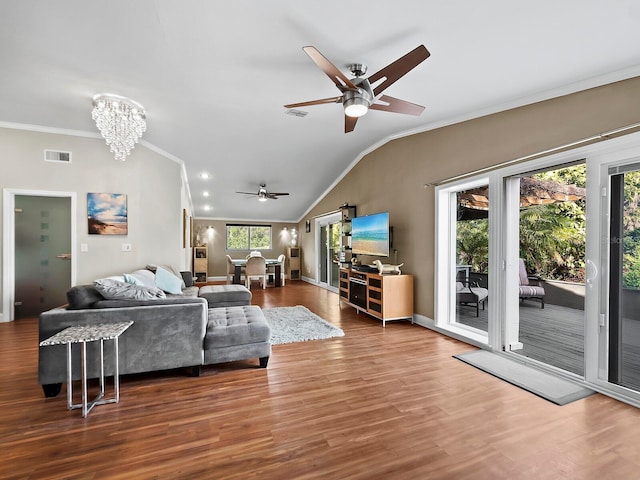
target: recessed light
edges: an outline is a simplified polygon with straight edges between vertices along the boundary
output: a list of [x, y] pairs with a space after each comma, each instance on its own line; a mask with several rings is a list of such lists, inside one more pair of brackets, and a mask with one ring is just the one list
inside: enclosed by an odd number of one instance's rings
[[203, 172], [199, 174], [200, 178], [204, 180], [208, 179], [210, 176], [207, 172]]
[[209, 197], [209, 192], [207, 191], [203, 191], [202, 193], [203, 197]]
[[208, 205], [206, 205], [202, 208], [206, 211], [208, 211], [212, 208]]

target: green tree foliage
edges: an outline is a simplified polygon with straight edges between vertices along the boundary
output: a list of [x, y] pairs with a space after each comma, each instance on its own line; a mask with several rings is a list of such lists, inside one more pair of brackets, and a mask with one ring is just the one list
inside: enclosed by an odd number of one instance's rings
[[458, 263], [464, 265], [471, 265], [471, 271], [478, 272], [487, 272], [488, 264], [488, 219], [479, 219], [475, 220], [458, 221], [457, 225], [457, 241]]
[[227, 237], [226, 250], [250, 250], [271, 249], [271, 226], [232, 225], [227, 225]]
[[[584, 282], [585, 262], [585, 236], [586, 230], [585, 199], [575, 201], [525, 207], [520, 210], [520, 255], [524, 260], [529, 271], [537, 274], [544, 278], [580, 282]], [[640, 172], [630, 172], [625, 174], [624, 190], [623, 285], [627, 288], [640, 288]], [[460, 263], [472, 265], [473, 271], [486, 272], [488, 264], [488, 237], [487, 220], [457, 221], [457, 245], [458, 259]], [[553, 181], [562, 184], [586, 188], [586, 166], [582, 164], [565, 168], [548, 171], [533, 175], [536, 179]]]

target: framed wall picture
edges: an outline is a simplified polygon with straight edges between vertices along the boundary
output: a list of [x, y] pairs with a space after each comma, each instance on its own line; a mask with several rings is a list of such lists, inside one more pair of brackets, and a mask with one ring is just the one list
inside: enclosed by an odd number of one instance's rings
[[109, 235], [128, 235], [128, 229], [127, 195], [114, 193], [87, 193], [88, 234]]

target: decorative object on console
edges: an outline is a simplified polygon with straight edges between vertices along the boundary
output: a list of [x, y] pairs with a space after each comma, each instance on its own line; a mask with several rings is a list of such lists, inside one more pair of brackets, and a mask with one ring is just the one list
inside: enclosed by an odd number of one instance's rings
[[116, 235], [128, 235], [127, 201], [127, 194], [100, 193], [87, 193], [87, 200], [88, 234]]
[[110, 149], [115, 155], [116, 160], [124, 161], [146, 130], [145, 111], [142, 105], [128, 98], [112, 94], [96, 94], [93, 99], [92, 117]]
[[377, 268], [380, 275], [389, 273], [401, 275], [401, 267], [405, 264], [403, 263], [398, 265], [384, 264], [379, 260], [375, 259], [373, 263]]

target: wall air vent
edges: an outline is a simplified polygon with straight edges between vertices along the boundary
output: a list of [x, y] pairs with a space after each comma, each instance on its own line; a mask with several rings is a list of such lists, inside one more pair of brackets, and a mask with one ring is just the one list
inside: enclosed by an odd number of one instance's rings
[[44, 153], [44, 160], [49, 162], [66, 163], [71, 163], [71, 152], [51, 150], [46, 150], [45, 148]]
[[299, 117], [305, 117], [308, 113], [308, 112], [295, 109], [289, 109], [284, 112], [288, 115]]

